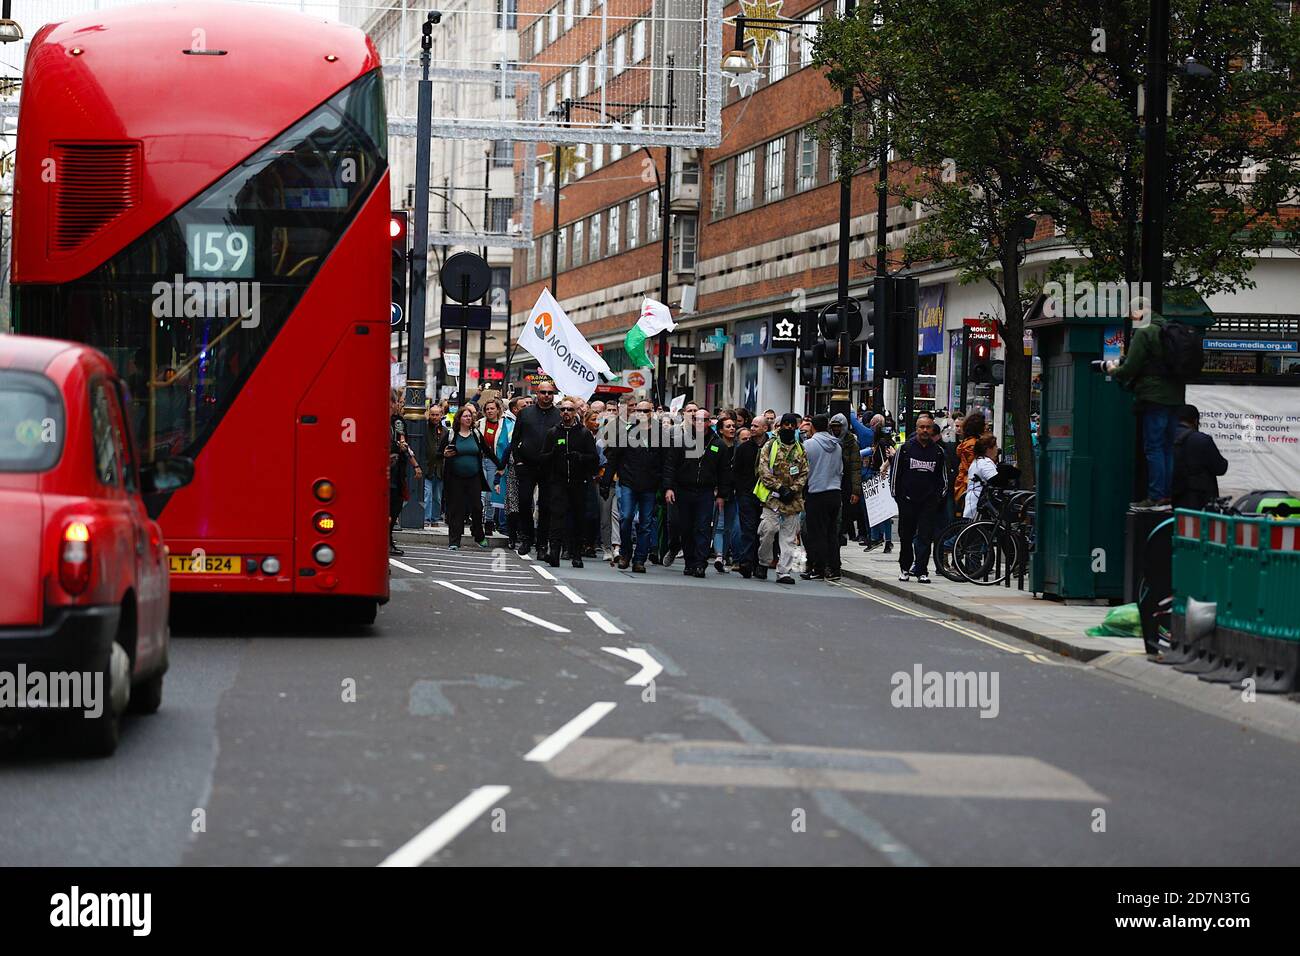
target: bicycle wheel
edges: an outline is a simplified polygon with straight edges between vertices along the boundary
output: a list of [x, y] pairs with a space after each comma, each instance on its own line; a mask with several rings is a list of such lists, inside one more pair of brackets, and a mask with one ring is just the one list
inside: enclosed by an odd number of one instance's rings
[[1017, 537], [1006, 528], [994, 522], [974, 522], [959, 533], [953, 547], [954, 565], [967, 582], [981, 586], [989, 586], [1006, 582], [1022, 559], [1022, 550]]
[[952, 551], [956, 538], [961, 529], [970, 523], [970, 519], [958, 518], [943, 529], [937, 537], [934, 552], [936, 570], [946, 578], [953, 581], [960, 582], [964, 579], [958, 570], [953, 566]]

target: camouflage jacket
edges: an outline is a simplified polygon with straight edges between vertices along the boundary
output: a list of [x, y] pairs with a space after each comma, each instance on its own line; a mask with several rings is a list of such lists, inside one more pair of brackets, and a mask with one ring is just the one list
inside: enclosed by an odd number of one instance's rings
[[[758, 481], [772, 492], [764, 504], [784, 515], [801, 513], [804, 507], [803, 495], [808, 479], [808, 464], [805, 452], [797, 440], [786, 446], [776, 436], [766, 442], [758, 454]], [[783, 489], [794, 490], [794, 496], [789, 502], [781, 502], [776, 494]]]

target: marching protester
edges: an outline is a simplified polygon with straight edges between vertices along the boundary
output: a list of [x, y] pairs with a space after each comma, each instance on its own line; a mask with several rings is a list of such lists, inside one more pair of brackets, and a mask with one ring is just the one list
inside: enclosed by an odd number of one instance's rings
[[767, 418], [758, 415], [751, 423], [747, 439], [738, 444], [733, 456], [732, 471], [732, 483], [735, 490], [739, 530], [739, 543], [736, 555], [739, 570], [743, 578], [748, 579], [754, 574], [757, 566], [758, 528], [762, 507], [762, 503], [754, 492], [758, 482], [757, 465], [758, 456], [767, 438]]
[[427, 413], [427, 435], [424, 448], [425, 460], [423, 469], [424, 475], [424, 517], [426, 529], [432, 529], [437, 521], [441, 520], [443, 509], [443, 460], [437, 453], [438, 446], [448, 429], [442, 418], [444, 413], [440, 404], [434, 404]]
[[[523, 408], [517, 415], [509, 448], [509, 460], [516, 471], [519, 501], [519, 555], [525, 557], [536, 542], [538, 559], [543, 558], [551, 532], [551, 500], [548, 470], [542, 465], [542, 452], [548, 433], [560, 423], [561, 413], [555, 406], [556, 385], [549, 380], [539, 381], [536, 393], [536, 403]], [[535, 495], [537, 502], [537, 522], [534, 528], [533, 512]]]
[[974, 458], [967, 471], [968, 486], [963, 512], [963, 518], [972, 519], [977, 518], [979, 503], [984, 490], [997, 475], [998, 471], [996, 460], [998, 452], [996, 436], [987, 433], [976, 440], [974, 448]]
[[[888, 478], [893, 458], [896, 453], [893, 437], [885, 428], [883, 416], [877, 415], [873, 420], [875, 438], [864, 468], [864, 479], [869, 481], [878, 478]], [[883, 553], [891, 553], [893, 549], [892, 536], [892, 519], [888, 519], [870, 527], [869, 540], [863, 551], [869, 552], [883, 544]]]
[[[723, 502], [715, 512], [713, 546], [715, 571], [726, 573], [729, 559], [733, 560], [739, 549], [739, 530], [738, 507], [733, 486], [728, 482], [728, 493], [723, 495]], [[737, 441], [737, 420], [725, 412], [718, 420], [716, 431], [721, 440], [723, 458], [718, 467], [731, 472]]]
[[[841, 443], [843, 464], [838, 542], [840, 547], [846, 546], [851, 537], [865, 539], [868, 531], [865, 525], [865, 513], [861, 506], [862, 464], [862, 452], [858, 442], [858, 436], [845, 415], [837, 412], [830, 420], [830, 432]], [[864, 427], [864, 433], [870, 431]]]
[[458, 409], [453, 427], [442, 439], [439, 454], [446, 460], [444, 466], [444, 480], [447, 503], [449, 550], [459, 549], [467, 517], [469, 521], [473, 538], [480, 548], [489, 548], [483, 525], [483, 492], [490, 490], [485, 471], [485, 464], [500, 465], [495, 452], [476, 427], [476, 413], [473, 405], [468, 403]]
[[776, 436], [768, 440], [758, 454], [758, 486], [755, 493], [763, 506], [759, 527], [759, 561], [754, 575], [762, 580], [767, 577], [767, 569], [774, 565], [773, 544], [779, 542], [779, 562], [775, 564], [778, 584], [794, 585], [793, 562], [800, 516], [803, 510], [803, 494], [808, 478], [808, 462], [803, 448], [796, 438], [801, 417], [793, 412], [782, 416]]
[[1223, 458], [1211, 436], [1199, 430], [1199, 411], [1194, 405], [1183, 405], [1178, 411], [1179, 429], [1174, 442], [1172, 492], [1172, 507], [1201, 510], [1220, 496], [1217, 478], [1227, 473], [1229, 463]]
[[[575, 400], [565, 397], [559, 407], [560, 421], [546, 433], [539, 457], [540, 470], [550, 494], [549, 520], [545, 525], [549, 534], [549, 550], [546, 558], [551, 567], [559, 567], [562, 546], [566, 538], [571, 563], [574, 568], [583, 568], [583, 537], [588, 501], [588, 489], [598, 466], [598, 455], [593, 435], [577, 418]], [[516, 434], [522, 425], [517, 423]]]
[[840, 580], [839, 539], [839, 522], [844, 466], [844, 452], [840, 439], [830, 433], [830, 422], [826, 414], [817, 414], [811, 420], [813, 435], [804, 441], [803, 447], [808, 463], [806, 504], [807, 534], [805, 545], [808, 558], [807, 570], [799, 575], [806, 580]]
[[937, 428], [928, 413], [917, 417], [915, 433], [899, 450], [892, 466], [891, 488], [899, 509], [900, 563], [900, 581], [907, 582], [912, 575], [921, 583], [929, 583], [928, 566], [932, 544], [947, 493], [948, 477], [945, 451], [936, 440]]
[[398, 520], [405, 501], [409, 498], [406, 465], [408, 461], [412, 465], [417, 482], [422, 478], [422, 470], [406, 440], [405, 422], [402, 417], [403, 397], [401, 390], [390, 389], [389, 517], [389, 543], [390, 555], [399, 556], [405, 554], [396, 546], [395, 533]]
[[504, 415], [501, 400], [493, 395], [481, 404], [483, 416], [478, 422], [476, 428], [486, 445], [492, 448], [496, 458], [485, 459], [485, 477], [489, 490], [483, 496], [486, 534], [490, 536], [497, 530], [505, 530], [506, 520], [505, 497], [506, 489], [498, 463], [506, 458], [513, 431], [514, 419]]
[[[519, 503], [519, 494], [516, 463], [509, 460], [509, 448], [503, 462], [504, 479], [501, 483], [505, 505], [507, 545], [511, 550], [515, 550], [519, 539], [520, 510]], [[506, 417], [510, 423], [511, 437], [517, 420], [518, 413], [530, 403], [531, 399], [526, 396], [516, 395], [508, 401]]]
[[609, 527], [608, 506], [608, 494], [601, 495], [602, 486], [601, 481], [606, 465], [605, 445], [600, 433], [600, 417], [605, 403], [595, 402], [590, 404], [582, 418], [584, 426], [591, 435], [595, 444], [597, 455], [596, 471], [587, 487], [587, 503], [583, 531], [583, 557], [597, 557], [597, 547], [606, 547]]
[[[711, 519], [715, 507], [723, 504], [730, 491], [730, 454], [723, 451], [723, 444], [717, 433], [711, 429], [709, 412], [698, 408], [694, 413], [692, 433], [683, 435], [682, 446], [673, 448], [668, 452], [665, 479], [665, 499], [670, 506], [675, 505], [680, 519], [680, 536], [686, 566], [684, 572], [686, 576], [704, 577], [708, 556]], [[672, 558], [665, 557], [665, 566]]]
[[606, 449], [607, 462], [601, 486], [607, 492], [616, 478], [620, 523], [619, 535], [620, 551], [617, 566], [625, 571], [630, 565], [634, 573], [644, 573], [654, 534], [656, 499], [664, 484], [665, 452], [652, 432], [658, 427], [653, 416], [653, 404], [642, 400], [636, 406], [633, 418], [623, 427], [623, 433], [619, 441]]

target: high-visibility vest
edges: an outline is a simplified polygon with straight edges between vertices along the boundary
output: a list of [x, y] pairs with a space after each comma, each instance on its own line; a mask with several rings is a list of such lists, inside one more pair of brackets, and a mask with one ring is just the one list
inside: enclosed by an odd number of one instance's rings
[[[773, 492], [758, 479], [752, 494], [759, 499], [761, 504], [765, 504], [768, 498]], [[780, 439], [775, 437], [771, 440], [772, 448], [769, 457], [769, 468], [774, 469]], [[801, 445], [796, 441], [794, 445], [797, 451], [796, 457], [801, 457], [804, 453]]]

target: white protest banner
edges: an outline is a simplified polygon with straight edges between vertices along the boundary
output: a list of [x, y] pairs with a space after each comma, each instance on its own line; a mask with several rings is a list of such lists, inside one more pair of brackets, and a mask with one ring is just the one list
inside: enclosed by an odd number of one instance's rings
[[1185, 400], [1200, 412], [1200, 430], [1211, 437], [1229, 465], [1227, 474], [1218, 479], [1221, 494], [1235, 495], [1254, 490], [1294, 490], [1300, 475], [1300, 389], [1281, 386], [1223, 385], [1188, 385]]
[[602, 374], [612, 377], [613, 373], [607, 364], [572, 323], [548, 289], [544, 289], [537, 300], [521, 333], [518, 344], [537, 359], [541, 367], [554, 381], [561, 394], [588, 399], [595, 390]]
[[874, 527], [897, 516], [899, 512], [897, 504], [891, 493], [888, 478], [883, 476], [863, 481], [862, 485], [864, 502], [866, 507], [869, 526]]
[[673, 398], [670, 402], [669, 409], [674, 414], [680, 413], [685, 404], [686, 398], [685, 394], [683, 394]]
[[445, 368], [447, 375], [453, 377], [459, 377], [460, 371], [460, 355], [456, 352], [449, 352], [444, 355]]

